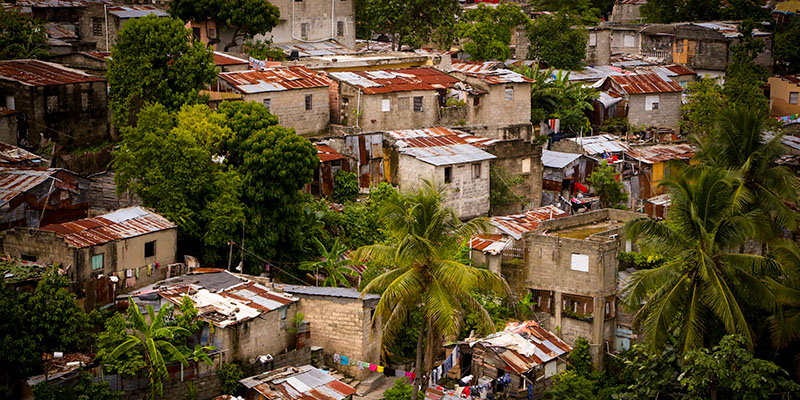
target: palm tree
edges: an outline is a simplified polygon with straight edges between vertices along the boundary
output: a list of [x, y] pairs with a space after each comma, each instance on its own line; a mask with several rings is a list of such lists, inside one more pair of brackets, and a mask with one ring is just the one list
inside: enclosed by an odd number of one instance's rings
[[513, 69], [517, 72], [533, 81], [531, 89], [531, 122], [535, 124], [547, 118], [557, 107], [558, 101], [551, 92], [552, 82], [552, 69], [541, 70], [537, 63], [530, 66], [526, 65], [521, 65]]
[[301, 263], [298, 267], [302, 270], [314, 272], [314, 278], [316, 283], [318, 271], [322, 270], [327, 275], [321, 286], [328, 287], [338, 287], [340, 284], [345, 287], [350, 287], [350, 284], [344, 275], [358, 276], [357, 272], [347, 267], [351, 264], [350, 260], [342, 256], [348, 250], [337, 238], [329, 251], [325, 247], [317, 238], [313, 238], [315, 244], [322, 257], [319, 261], [309, 261]]
[[663, 255], [668, 261], [663, 266], [636, 272], [623, 291], [623, 300], [630, 308], [637, 309], [633, 322], [641, 328], [653, 348], [663, 347], [674, 333], [682, 352], [704, 346], [713, 325], [721, 326], [726, 333], [736, 333], [744, 336], [752, 349], [754, 336], [747, 317], [757, 310], [773, 312], [779, 309], [777, 299], [764, 278], [769, 275], [778, 276], [787, 274], [781, 263], [767, 257], [732, 252], [757, 234], [757, 225], [763, 222], [762, 214], [755, 212], [742, 213], [744, 207], [750, 199], [747, 195], [738, 193], [742, 181], [733, 178], [729, 171], [707, 168], [693, 173], [687, 172], [675, 179], [662, 183], [670, 189], [672, 203], [668, 219], [663, 221], [642, 218], [629, 221], [625, 228], [629, 238], [636, 239], [644, 251]]
[[[163, 394], [162, 380], [168, 376], [166, 365], [168, 361], [179, 361], [184, 365], [188, 365], [187, 358], [171, 343], [179, 336], [188, 336], [192, 333], [184, 328], [176, 326], [165, 326], [165, 319], [171, 314], [173, 307], [169, 305], [162, 307], [156, 315], [151, 305], [146, 306], [149, 319], [149, 324], [145, 319], [136, 303], [131, 298], [128, 312], [130, 321], [134, 330], [134, 334], [129, 334], [127, 340], [114, 349], [109, 358], [114, 359], [120, 355], [134, 350], [143, 354], [148, 374], [151, 399]], [[197, 358], [201, 356], [192, 354]]]
[[476, 268], [459, 261], [459, 244], [485, 229], [485, 219], [477, 219], [462, 224], [452, 209], [441, 206], [445, 188], [424, 180], [422, 189], [387, 199], [380, 210], [380, 218], [385, 224], [389, 239], [386, 244], [378, 244], [362, 247], [352, 254], [354, 259], [370, 259], [381, 265], [391, 266], [368, 284], [361, 293], [382, 293], [372, 321], [372, 326], [382, 325], [384, 346], [390, 346], [401, 328], [406, 324], [409, 311], [419, 309], [424, 319], [417, 340], [416, 368], [418, 380], [414, 385], [413, 400], [420, 386], [426, 386], [422, 376], [431, 369], [437, 347], [444, 339], [455, 338], [460, 331], [465, 317], [469, 312], [478, 312], [483, 318], [483, 324], [495, 331], [489, 315], [469, 293], [473, 289], [486, 289], [505, 296], [509, 292], [508, 285], [502, 277], [485, 269]]
[[798, 228], [798, 215], [787, 203], [797, 204], [798, 200], [798, 180], [791, 170], [784, 166], [777, 166], [773, 163], [781, 154], [784, 148], [781, 142], [781, 133], [766, 139], [763, 133], [766, 127], [767, 116], [761, 109], [736, 107], [723, 112], [717, 128], [705, 137], [692, 136], [691, 139], [699, 148], [695, 158], [702, 163], [695, 168], [711, 166], [733, 171], [742, 177], [739, 192], [748, 191], [750, 200], [747, 210], [759, 210], [769, 215], [776, 224], [767, 224], [768, 230], [762, 230], [762, 236], [768, 239], [775, 238], [781, 226], [793, 230]]

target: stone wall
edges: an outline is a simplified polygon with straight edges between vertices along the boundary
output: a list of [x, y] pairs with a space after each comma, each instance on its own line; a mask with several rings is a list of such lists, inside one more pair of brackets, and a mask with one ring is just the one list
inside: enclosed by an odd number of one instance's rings
[[639, 54], [640, 50], [640, 36], [638, 33], [639, 27], [630, 30], [626, 29], [613, 29], [611, 35], [611, 50], [613, 54], [619, 53], [635, 55]]
[[[333, 39], [350, 48], [355, 48], [355, 21], [354, 0], [274, 0], [270, 2], [281, 10], [279, 24], [268, 34], [264, 36], [259, 35], [255, 37], [262, 40], [272, 38], [274, 43], [294, 43], [302, 41], [318, 41], [326, 39]], [[343, 23], [343, 32], [338, 31], [338, 22]], [[302, 37], [303, 29], [303, 24], [306, 24], [306, 36]], [[333, 25], [331, 15], [333, 6]]]
[[[587, 42], [587, 47], [586, 58], [583, 63], [590, 65], [607, 65], [610, 63], [611, 51], [611, 31], [608, 29], [596, 28], [589, 31], [590, 38]], [[594, 41], [591, 40], [593, 34]]]
[[492, 167], [502, 167], [513, 176], [522, 175], [526, 180], [513, 188], [513, 193], [528, 200], [524, 205], [517, 202], [495, 212], [496, 215], [504, 215], [518, 213], [524, 210], [541, 206], [542, 190], [542, 179], [543, 167], [541, 159], [542, 147], [520, 139], [514, 139], [497, 142], [487, 147], [486, 151], [497, 157], [490, 162]]
[[[680, 111], [682, 92], [642, 94], [629, 95], [628, 112], [628, 118], [629, 124], [633, 126], [658, 127], [670, 128], [677, 132], [680, 132], [680, 119], [681, 115]], [[645, 110], [646, 97], [655, 95], [659, 96], [659, 104], [657, 110]]]
[[624, 23], [635, 22], [639, 22], [640, 12], [642, 4], [634, 4], [617, 2], [613, 5], [612, 12], [609, 18], [610, 22]]
[[[309, 88], [294, 90], [288, 90], [276, 92], [268, 92], [249, 94], [244, 94], [244, 100], [263, 103], [265, 99], [270, 98], [270, 112], [278, 117], [279, 124], [285, 127], [294, 128], [299, 135], [306, 136], [315, 136], [327, 133], [327, 126], [330, 120], [330, 95], [326, 86], [318, 88]], [[307, 94], [312, 96], [312, 110], [306, 110], [305, 106]]]
[[4, 112], [4, 110], [0, 110], [0, 142], [1, 142], [16, 146], [17, 144], [18, 136], [20, 132], [19, 130], [18, 113], [14, 112]]
[[380, 363], [380, 354], [381, 332], [377, 329], [372, 329], [371, 324], [372, 313], [378, 300], [363, 301], [357, 298], [345, 298], [339, 297], [296, 294], [300, 299], [298, 311], [305, 315], [305, 320], [311, 322], [311, 345], [322, 347], [328, 365], [359, 379], [363, 379], [370, 374], [369, 370], [359, 369], [354, 366], [332, 365], [332, 354], [338, 354], [344, 355], [353, 360], [359, 360], [372, 363]]
[[295, 334], [287, 331], [297, 311], [297, 303], [293, 303], [288, 306], [285, 313], [278, 309], [263, 313], [259, 317], [223, 328], [216, 328], [215, 335], [219, 335], [215, 340], [220, 342], [224, 362], [235, 362], [245, 365], [255, 364], [259, 356], [268, 354], [274, 357], [294, 349]]
[[[356, 126], [355, 118], [358, 111], [361, 116], [357, 125], [365, 132], [389, 131], [393, 130], [414, 129], [436, 126], [438, 122], [439, 108], [437, 92], [433, 90], [422, 90], [373, 94], [358, 93], [358, 89], [345, 83], [340, 83], [340, 125]], [[423, 97], [422, 111], [414, 111], [413, 97]], [[390, 111], [383, 111], [382, 106], [383, 99], [390, 99]]]
[[[469, 113], [468, 113], [467, 125], [480, 125], [485, 126], [485, 132], [480, 132], [481, 136], [496, 139], [512, 139], [521, 138], [529, 141], [531, 132], [530, 125], [530, 100], [531, 83], [525, 83], [487, 84], [481, 80], [455, 73], [454, 75], [466, 80], [468, 84], [488, 89], [488, 94], [480, 96], [481, 103], [476, 106], [468, 100]], [[507, 88], [513, 91], [512, 100], [506, 100], [505, 93]], [[525, 126], [529, 127], [526, 129], [518, 129]]]
[[[16, 228], [3, 232], [0, 238], [2, 242], [2, 253], [18, 258], [27, 257], [35, 257], [36, 262], [41, 263], [53, 264], [58, 263], [65, 267], [76, 263], [77, 255], [75, 249], [69, 248], [65, 242], [53, 232], [33, 230], [29, 230], [26, 228]], [[71, 268], [69, 272], [70, 279], [75, 280], [75, 268]]]

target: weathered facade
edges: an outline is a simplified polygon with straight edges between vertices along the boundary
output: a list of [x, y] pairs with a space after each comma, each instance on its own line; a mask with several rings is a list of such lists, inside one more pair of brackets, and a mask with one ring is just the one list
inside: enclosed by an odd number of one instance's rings
[[795, 75], [788, 75], [777, 77], [769, 77], [768, 82], [770, 89], [770, 115], [779, 117], [800, 114], [800, 74]]
[[676, 132], [680, 131], [682, 88], [678, 83], [665, 79], [654, 73], [625, 75], [616, 75], [608, 76], [599, 86], [611, 96], [624, 98], [627, 104], [627, 111], [628, 123], [632, 126], [637, 126], [663, 128], [669, 128]]
[[87, 146], [99, 144], [110, 139], [107, 85], [105, 79], [94, 76], [56, 64], [35, 60], [0, 61], [0, 106], [19, 111], [24, 114], [27, 126], [27, 135], [19, 140], [20, 147], [38, 148], [42, 139], [51, 139], [64, 146]]
[[365, 132], [387, 131], [391, 130], [424, 128], [438, 125], [440, 108], [444, 106], [448, 90], [460, 80], [434, 68], [405, 68], [386, 70], [337, 72], [328, 73], [335, 82], [331, 86], [331, 122], [342, 125], [357, 128]]
[[60, 264], [71, 281], [85, 282], [97, 279], [99, 275], [115, 276], [120, 289], [124, 291], [132, 290], [165, 278], [172, 270], [171, 264], [176, 264], [177, 240], [177, 227], [163, 217], [140, 207], [131, 207], [97, 217], [43, 226], [39, 229], [15, 228], [5, 232], [2, 237], [3, 253], [26, 260], [50, 264]]
[[12, 145], [17, 145], [19, 137], [24, 135], [24, 131], [22, 130], [24, 122], [19, 120], [20, 112], [16, 110], [12, 110], [4, 107], [0, 107], [0, 142]]
[[643, 215], [637, 213], [608, 209], [604, 209], [541, 222], [536, 230], [524, 234], [525, 251], [523, 267], [525, 284], [537, 305], [535, 309], [544, 318], [540, 320], [547, 329], [561, 328], [558, 335], [568, 343], [573, 343], [581, 336], [590, 342], [594, 365], [598, 367], [603, 364], [603, 356], [607, 349], [613, 350], [616, 327], [618, 251], [624, 244], [620, 231], [625, 221]]
[[481, 149], [496, 157], [490, 161], [490, 168], [501, 168], [512, 176], [521, 176], [525, 179], [519, 184], [511, 188], [512, 193], [517, 197], [517, 201], [504, 207], [498, 207], [491, 213], [498, 215], [521, 212], [527, 209], [539, 207], [542, 203], [542, 174], [543, 170], [542, 157], [542, 147], [524, 139], [511, 139], [486, 142]]
[[350, 164], [348, 159], [326, 144], [314, 144], [320, 163], [312, 178], [312, 182], [307, 185], [305, 191], [315, 196], [320, 196], [329, 197], [334, 195], [334, 177], [339, 170], [350, 172]]
[[489, 197], [490, 161], [496, 157], [479, 148], [492, 141], [444, 128], [431, 128], [429, 129], [392, 131], [386, 132], [384, 136], [393, 151], [390, 156], [391, 170], [391, 182], [403, 190], [414, 190], [422, 187], [424, 179], [436, 184], [443, 184], [449, 189], [442, 206], [452, 208], [460, 219], [470, 219], [475, 217], [489, 215]]
[[355, 47], [355, 17], [354, 0], [337, 0], [333, 1], [321, 0], [272, 0], [272, 4], [280, 9], [280, 21], [266, 36], [257, 35], [256, 39], [266, 40], [270, 39], [275, 43], [290, 43], [317, 42], [325, 40], [335, 40], [350, 48]]
[[117, 194], [117, 186], [115, 180], [115, 172], [112, 170], [108, 170], [88, 176], [90, 182], [89, 199], [91, 215], [100, 215], [117, 209], [142, 205], [141, 199], [135, 194], [128, 191], [121, 194]]
[[314, 136], [323, 134], [327, 132], [327, 125], [330, 119], [330, 104], [329, 89], [330, 81], [325, 77], [301, 66], [277, 66], [259, 70], [252, 70], [233, 72], [220, 73], [220, 89], [242, 94], [244, 101], [252, 101], [264, 104], [270, 112], [278, 117], [279, 124], [286, 127], [294, 128], [298, 134], [305, 136]]
[[37, 228], [45, 225], [64, 222], [87, 217], [89, 205], [89, 181], [67, 170], [8, 166], [1, 166], [0, 171], [0, 222], [0, 229], [7, 229], [17, 227]]
[[542, 161], [543, 167], [542, 188], [544, 192], [542, 196], [544, 205], [555, 205], [563, 203], [561, 198], [570, 198], [579, 191], [580, 185], [587, 185], [586, 180], [589, 175], [593, 172], [596, 162], [585, 155], [543, 150]]
[[90, 51], [84, 51], [52, 56], [48, 57], [47, 61], [63, 65], [63, 66], [80, 70], [94, 76], [105, 77], [107, 70], [107, 60], [110, 56], [110, 52]]
[[[686, 65], [696, 70], [701, 76], [706, 71], [724, 72], [733, 57], [732, 46], [740, 42], [737, 24], [718, 22], [708, 22], [700, 23], [677, 24], [675, 28], [673, 48], [673, 62]], [[759, 53], [755, 60], [757, 64], [771, 71], [773, 62], [772, 49], [773, 34], [757, 30], [753, 30], [752, 34], [754, 38], [762, 40], [764, 44], [763, 50]]]
[[362, 296], [356, 289], [300, 286], [285, 286], [280, 289], [299, 298], [298, 312], [303, 313], [305, 321], [310, 322], [312, 329], [311, 341], [314, 346], [322, 347], [326, 364], [362, 380], [372, 372], [367, 369], [360, 369], [355, 366], [342, 366], [333, 362], [333, 354], [339, 354], [354, 360], [359, 360], [370, 363], [380, 364], [381, 346], [381, 333], [377, 323], [373, 329], [372, 317], [380, 297], [372, 294]]
[[648, 2], [645, 0], [618, 0], [614, 3], [609, 20], [610, 22], [623, 23], [640, 22], [640, 11], [642, 6]]

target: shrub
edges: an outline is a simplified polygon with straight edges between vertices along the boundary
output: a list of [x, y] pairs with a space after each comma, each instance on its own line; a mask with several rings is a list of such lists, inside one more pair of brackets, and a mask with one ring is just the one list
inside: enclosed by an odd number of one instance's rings
[[342, 203], [354, 200], [358, 196], [359, 190], [359, 185], [358, 178], [355, 173], [342, 170], [338, 170], [334, 176], [334, 200], [337, 202]]
[[[384, 396], [385, 400], [406, 400], [410, 398], [412, 393], [413, 389], [407, 378], [400, 378], [395, 380], [395, 384], [389, 389], [384, 392]], [[420, 390], [417, 394], [418, 400], [424, 400], [424, 392]]]
[[239, 382], [243, 377], [243, 372], [240, 366], [234, 363], [230, 363], [222, 366], [217, 372], [220, 383], [220, 389], [222, 394], [235, 395], [242, 395], [244, 392], [244, 388]]

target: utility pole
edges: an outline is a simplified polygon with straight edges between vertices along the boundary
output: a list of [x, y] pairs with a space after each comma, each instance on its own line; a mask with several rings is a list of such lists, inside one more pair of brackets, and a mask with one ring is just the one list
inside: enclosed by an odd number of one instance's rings
[[231, 266], [232, 256], [233, 246], [234, 242], [233, 241], [229, 241], [229, 255], [228, 259], [227, 270], [229, 271], [231, 270]]

